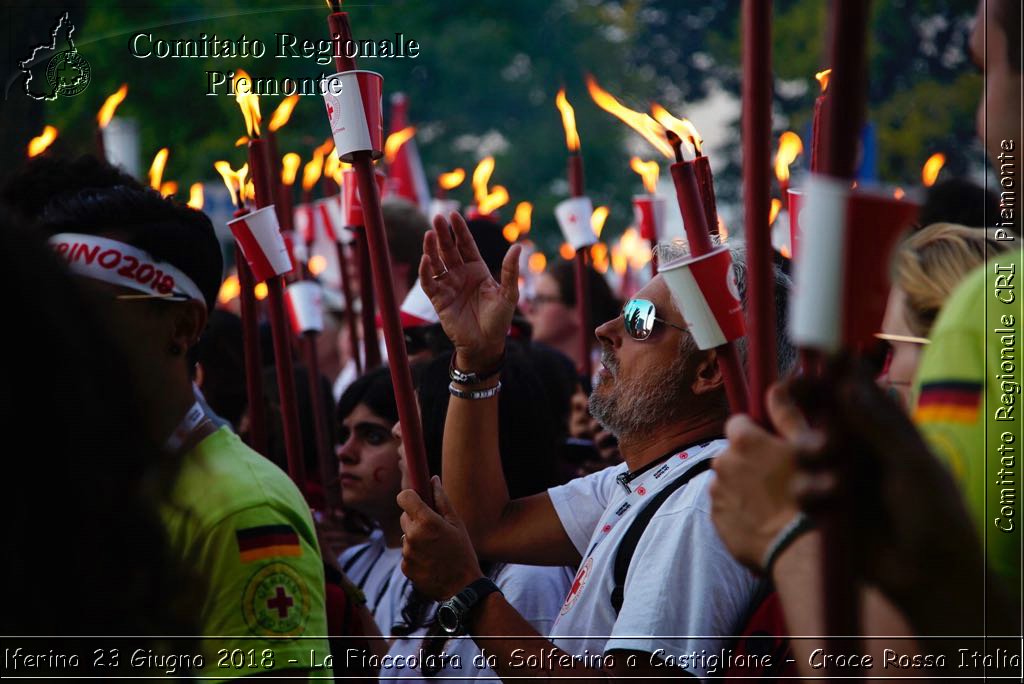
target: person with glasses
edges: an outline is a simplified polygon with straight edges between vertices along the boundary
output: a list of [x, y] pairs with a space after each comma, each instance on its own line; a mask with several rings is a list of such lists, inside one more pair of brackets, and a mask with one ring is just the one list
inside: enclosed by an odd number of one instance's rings
[[[719, 651], [742, 624], [758, 581], [728, 554], [711, 525], [708, 493], [710, 461], [723, 449], [722, 429], [729, 410], [714, 353], [699, 351], [661, 276], [652, 279], [620, 315], [598, 327], [603, 369], [590, 401], [591, 413], [618, 436], [625, 463], [528, 497], [511, 499], [502, 474], [498, 442], [498, 411], [506, 333], [518, 295], [518, 245], [508, 251], [498, 282], [485, 269], [462, 217], [453, 212], [449, 221], [439, 216], [425, 239], [420, 277], [455, 348], [443, 453], [444, 488], [434, 482], [435, 513], [411, 489], [401, 492], [404, 570], [421, 592], [441, 602], [439, 617], [450, 634], [470, 635], [495, 658], [498, 676], [572, 676], [576, 677], [706, 675], [724, 665], [702, 655]], [[483, 576], [475, 553], [484, 561], [576, 566], [578, 570], [553, 627], [544, 641]], [[665, 498], [639, 535], [620, 582], [615, 567], [619, 550], [642, 510], [664, 490]], [[792, 348], [780, 339], [780, 358], [792, 358]], [[780, 273], [779, 294], [784, 297], [786, 281]]]
[[[81, 286], [103, 299], [114, 322], [111, 329], [130, 352], [130, 370], [160, 390], [142, 397], [153, 418], [144, 428], [162, 446], [166, 457], [181, 462], [169, 501], [160, 511], [173, 552], [206, 586], [191, 599], [200, 622], [203, 665], [198, 674], [219, 679], [246, 676], [267, 672], [331, 674], [331, 669], [310, 661], [310, 649], [327, 654], [327, 639], [279, 638], [303, 635], [318, 637], [327, 634], [324, 571], [311, 513], [299, 490], [281, 469], [243, 443], [228, 427], [216, 427], [194, 395], [190, 374], [194, 349], [215, 304], [224, 264], [213, 226], [206, 215], [150, 190], [122, 186], [91, 190], [59, 199], [49, 206], [40, 228]], [[218, 649], [236, 649], [258, 653], [259, 667], [218, 667]]]

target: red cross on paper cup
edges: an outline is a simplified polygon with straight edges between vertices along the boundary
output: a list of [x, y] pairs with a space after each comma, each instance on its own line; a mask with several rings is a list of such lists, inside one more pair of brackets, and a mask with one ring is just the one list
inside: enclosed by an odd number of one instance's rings
[[293, 331], [297, 335], [312, 332], [318, 333], [323, 331], [323, 311], [321, 286], [313, 281], [299, 281], [289, 285], [286, 291], [287, 295], [286, 299], [288, 312]]
[[382, 158], [384, 142], [382, 108], [383, 77], [379, 73], [361, 70], [336, 73], [324, 80], [324, 96], [327, 113], [337, 152], [341, 160], [349, 163], [353, 161], [353, 152], [369, 151], [374, 159]]
[[586, 197], [573, 197], [562, 201], [555, 208], [555, 214], [560, 228], [566, 241], [576, 250], [596, 243], [597, 239], [592, 229], [590, 220], [593, 210], [590, 198]]
[[292, 271], [292, 263], [287, 246], [279, 228], [274, 205], [270, 205], [228, 222], [228, 226], [252, 271], [256, 282], [263, 282], [274, 277], [287, 274]]
[[649, 241], [653, 244], [657, 242], [661, 233], [661, 228], [665, 223], [666, 198], [649, 195], [638, 195], [633, 197], [634, 219], [640, 233], [641, 238]]
[[883, 318], [889, 290], [888, 269], [884, 267], [899, 237], [916, 219], [919, 207], [913, 202], [862, 189], [851, 190], [847, 182], [813, 175], [805, 188], [799, 213], [800, 249], [795, 268], [794, 290], [790, 323], [792, 340], [799, 346], [833, 353], [841, 348], [856, 349], [872, 345]]
[[699, 349], [708, 350], [742, 337], [745, 333], [743, 312], [729, 248], [721, 246], [697, 258], [687, 257], [666, 263], [660, 266], [659, 270], [670, 290], [676, 304], [682, 314]]

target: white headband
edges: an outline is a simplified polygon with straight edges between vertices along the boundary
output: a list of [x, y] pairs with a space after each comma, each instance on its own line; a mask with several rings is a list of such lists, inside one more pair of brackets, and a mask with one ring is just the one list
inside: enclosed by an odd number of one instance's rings
[[130, 245], [114, 240], [93, 235], [62, 233], [50, 237], [49, 243], [59, 255], [66, 259], [72, 273], [151, 295], [192, 299], [205, 304], [206, 300], [201, 291], [190, 278], [177, 268], [165, 262], [157, 261], [144, 251]]

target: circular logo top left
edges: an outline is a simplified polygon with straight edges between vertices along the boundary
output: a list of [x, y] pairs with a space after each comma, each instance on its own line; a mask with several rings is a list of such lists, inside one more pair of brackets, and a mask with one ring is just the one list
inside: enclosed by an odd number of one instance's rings
[[55, 95], [74, 96], [84, 91], [91, 81], [91, 67], [88, 61], [76, 50], [65, 50], [54, 55], [49, 61], [46, 71], [46, 78]]

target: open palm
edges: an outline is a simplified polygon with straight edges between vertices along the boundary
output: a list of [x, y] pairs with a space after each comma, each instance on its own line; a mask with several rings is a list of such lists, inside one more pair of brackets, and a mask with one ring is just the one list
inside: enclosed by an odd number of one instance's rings
[[424, 252], [419, 269], [420, 282], [436, 311], [446, 334], [453, 343], [462, 361], [470, 366], [462, 370], [481, 371], [491, 366], [503, 353], [505, 340], [518, 300], [518, 261], [520, 246], [511, 247], [503, 260], [500, 284], [492, 277], [462, 216], [452, 211], [450, 221], [441, 215], [434, 217], [434, 227], [424, 236]]

